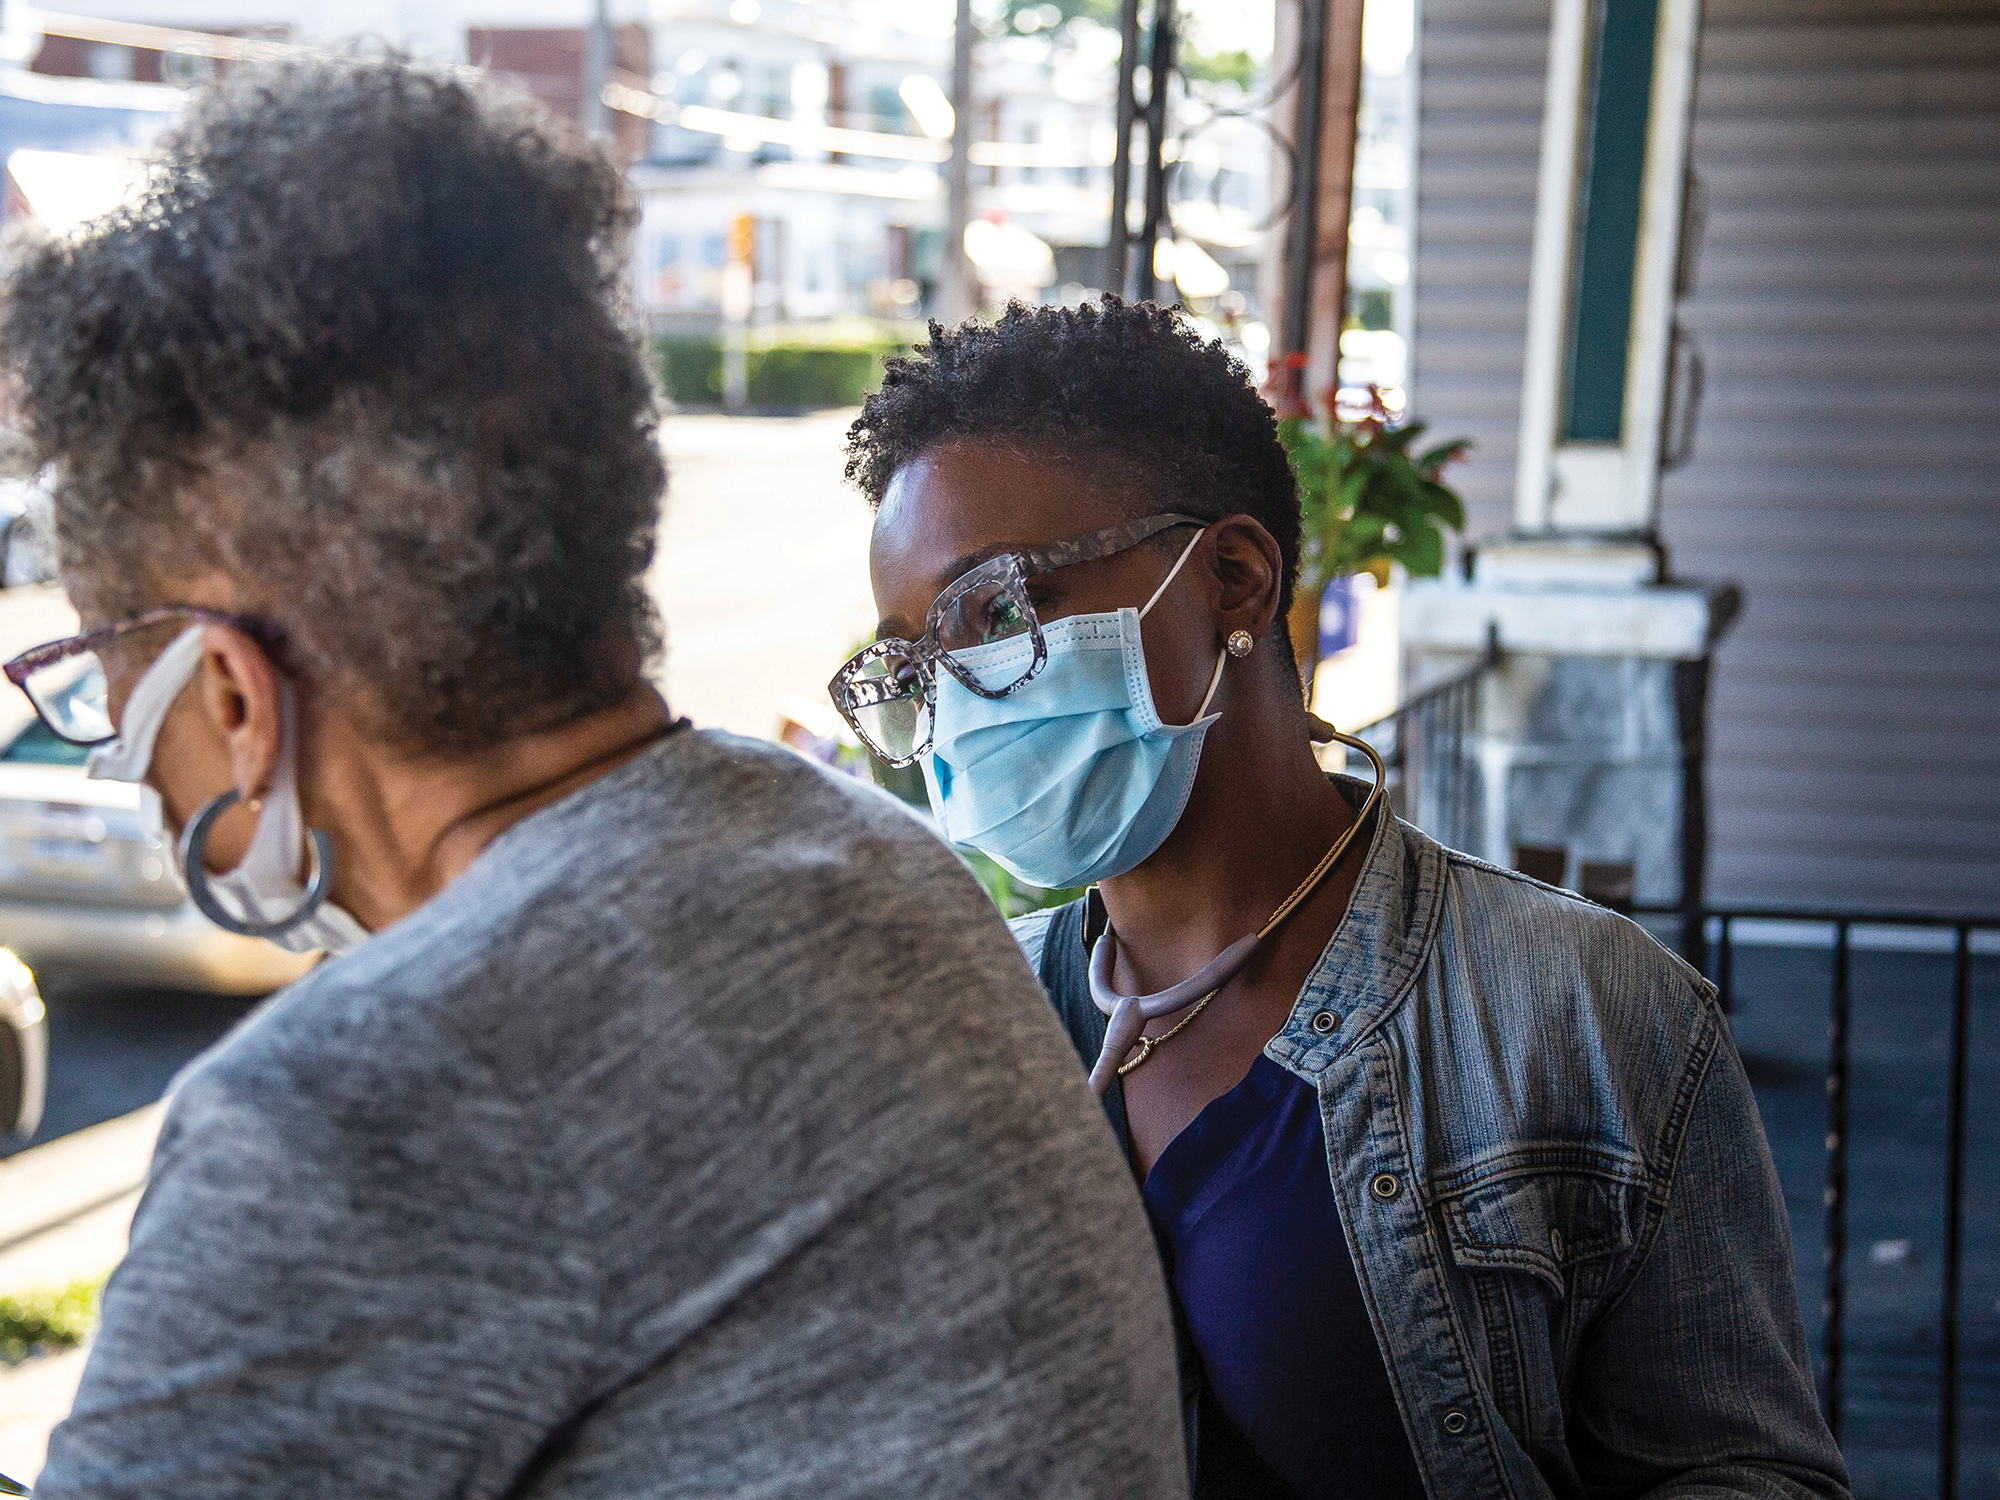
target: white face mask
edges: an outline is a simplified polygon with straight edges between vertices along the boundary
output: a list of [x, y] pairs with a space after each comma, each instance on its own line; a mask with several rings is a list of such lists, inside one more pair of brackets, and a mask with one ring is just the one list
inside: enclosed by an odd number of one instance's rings
[[[291, 684], [281, 681], [281, 740], [276, 764], [259, 819], [241, 865], [222, 876], [199, 873], [224, 909], [245, 923], [264, 925], [280, 922], [303, 905], [307, 890], [298, 877], [306, 855], [305, 825], [296, 783], [296, 701]], [[180, 634], [138, 681], [122, 712], [119, 738], [91, 751], [86, 774], [95, 779], [142, 782], [150, 767], [155, 740], [165, 716], [200, 664], [205, 626], [197, 624]], [[267, 939], [290, 951], [343, 953], [365, 940], [370, 933], [349, 913], [327, 901], [306, 919]], [[167, 842], [163, 807], [156, 793], [142, 785], [141, 818], [149, 834]]]

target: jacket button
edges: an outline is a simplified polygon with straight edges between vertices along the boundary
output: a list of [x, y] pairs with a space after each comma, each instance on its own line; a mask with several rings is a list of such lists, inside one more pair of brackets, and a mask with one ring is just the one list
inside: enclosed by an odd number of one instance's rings
[[1398, 1196], [1401, 1190], [1401, 1184], [1398, 1177], [1389, 1173], [1380, 1173], [1370, 1181], [1370, 1190], [1377, 1199], [1385, 1202], [1392, 1200]]
[[1321, 1035], [1331, 1034], [1339, 1028], [1342, 1018], [1338, 1013], [1330, 1010], [1322, 1010], [1312, 1016], [1310, 1024], [1313, 1031]]
[[1564, 1256], [1564, 1242], [1559, 1229], [1552, 1227], [1549, 1236], [1552, 1253], [1556, 1260], [1561, 1261]]
[[1446, 1432], [1454, 1436], [1464, 1433], [1468, 1425], [1468, 1419], [1462, 1411], [1452, 1410], [1447, 1413], [1443, 1420], [1443, 1426]]

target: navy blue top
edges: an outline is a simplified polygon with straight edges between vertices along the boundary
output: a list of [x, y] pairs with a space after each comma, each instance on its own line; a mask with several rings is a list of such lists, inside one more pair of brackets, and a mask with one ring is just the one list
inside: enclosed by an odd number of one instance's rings
[[1275, 1479], [1300, 1500], [1423, 1500], [1424, 1491], [1358, 1284], [1331, 1183], [1316, 1092], [1267, 1057], [1259, 1056], [1238, 1086], [1210, 1103], [1167, 1147], [1144, 1180], [1143, 1194], [1166, 1258], [1168, 1275], [1204, 1365], [1212, 1404]]

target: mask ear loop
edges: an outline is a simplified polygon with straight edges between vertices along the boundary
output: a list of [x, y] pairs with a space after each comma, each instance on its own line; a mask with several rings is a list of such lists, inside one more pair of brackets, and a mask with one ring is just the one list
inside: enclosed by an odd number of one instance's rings
[[294, 912], [273, 922], [250, 922], [237, 918], [224, 908], [209, 885], [210, 877], [206, 867], [206, 845], [215, 822], [240, 801], [240, 794], [232, 787], [206, 804], [184, 830], [180, 843], [181, 859], [191, 900], [207, 919], [225, 930], [245, 936], [273, 938], [296, 927], [312, 917], [327, 900], [332, 886], [335, 856], [331, 835], [322, 829], [308, 828], [313, 857], [311, 873], [304, 897]]
[[1191, 555], [1208, 528], [1204, 527], [1188, 545], [1165, 578], [1138, 614], [1139, 619], [1143, 620], [1174, 580]]
[[1229, 655], [1226, 649], [1219, 654], [1205, 695], [1194, 717], [1197, 721], [1206, 716], [1211, 703], [1217, 692]]
[[[1190, 542], [1169, 572], [1138, 614], [1138, 618], [1142, 621], [1171, 584], [1188, 560], [1208, 528], [1204, 526]], [[1206, 692], [1194, 717], [1195, 722], [1205, 716], [1218, 689], [1228, 657], [1226, 648], [1218, 657]]]

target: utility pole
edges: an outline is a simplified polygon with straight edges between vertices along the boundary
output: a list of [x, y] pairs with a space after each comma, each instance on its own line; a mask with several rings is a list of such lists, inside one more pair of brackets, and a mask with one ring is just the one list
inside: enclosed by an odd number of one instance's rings
[[610, 77], [612, 42], [608, 10], [609, 0], [596, 0], [592, 23], [586, 32], [583, 62], [583, 90], [581, 121], [587, 133], [594, 139], [603, 140], [611, 134], [609, 111], [602, 97]]
[[[1287, 356], [1303, 356], [1309, 353], [1313, 282], [1317, 259], [1317, 225], [1322, 130], [1324, 123], [1324, 81], [1327, 33], [1326, 5], [1315, 0], [1301, 0], [1293, 125], [1293, 171], [1291, 211], [1287, 227], [1281, 351]], [[1304, 369], [1286, 364], [1291, 389], [1284, 393], [1295, 402], [1303, 397]]]
[[952, 152], [947, 168], [948, 210], [941, 256], [938, 310], [943, 322], [955, 325], [978, 311], [978, 293], [964, 247], [965, 232], [970, 219], [970, 150], [974, 119], [973, 86], [973, 54], [977, 39], [971, 0], [957, 0], [951, 91], [953, 113]]
[[732, 217], [721, 290], [723, 399], [725, 408], [738, 411], [747, 404], [747, 325], [753, 307], [756, 227], [754, 217], [745, 211]]
[[1307, 390], [1337, 384], [1339, 330], [1345, 312], [1347, 251], [1362, 65], [1362, 0], [1302, 0], [1298, 8], [1298, 69], [1293, 117], [1294, 171], [1291, 211], [1285, 242], [1277, 355], [1310, 357], [1311, 373], [1294, 362], [1273, 365], [1286, 373], [1285, 396], [1296, 400]]
[[1135, 81], [1139, 33], [1139, 0], [1122, 0], [1120, 20], [1120, 44], [1112, 186], [1112, 208], [1106, 249], [1105, 288], [1122, 297], [1128, 293], [1129, 205], [1132, 133], [1136, 116]]
[[1166, 203], [1166, 167], [1164, 151], [1167, 122], [1168, 87], [1174, 65], [1176, 16], [1174, 0], [1155, 0], [1149, 64], [1149, 90], [1146, 114], [1148, 145], [1145, 188], [1145, 218], [1137, 248], [1136, 285], [1139, 300], [1152, 300], [1158, 293], [1154, 254], [1162, 233], [1172, 236]]

